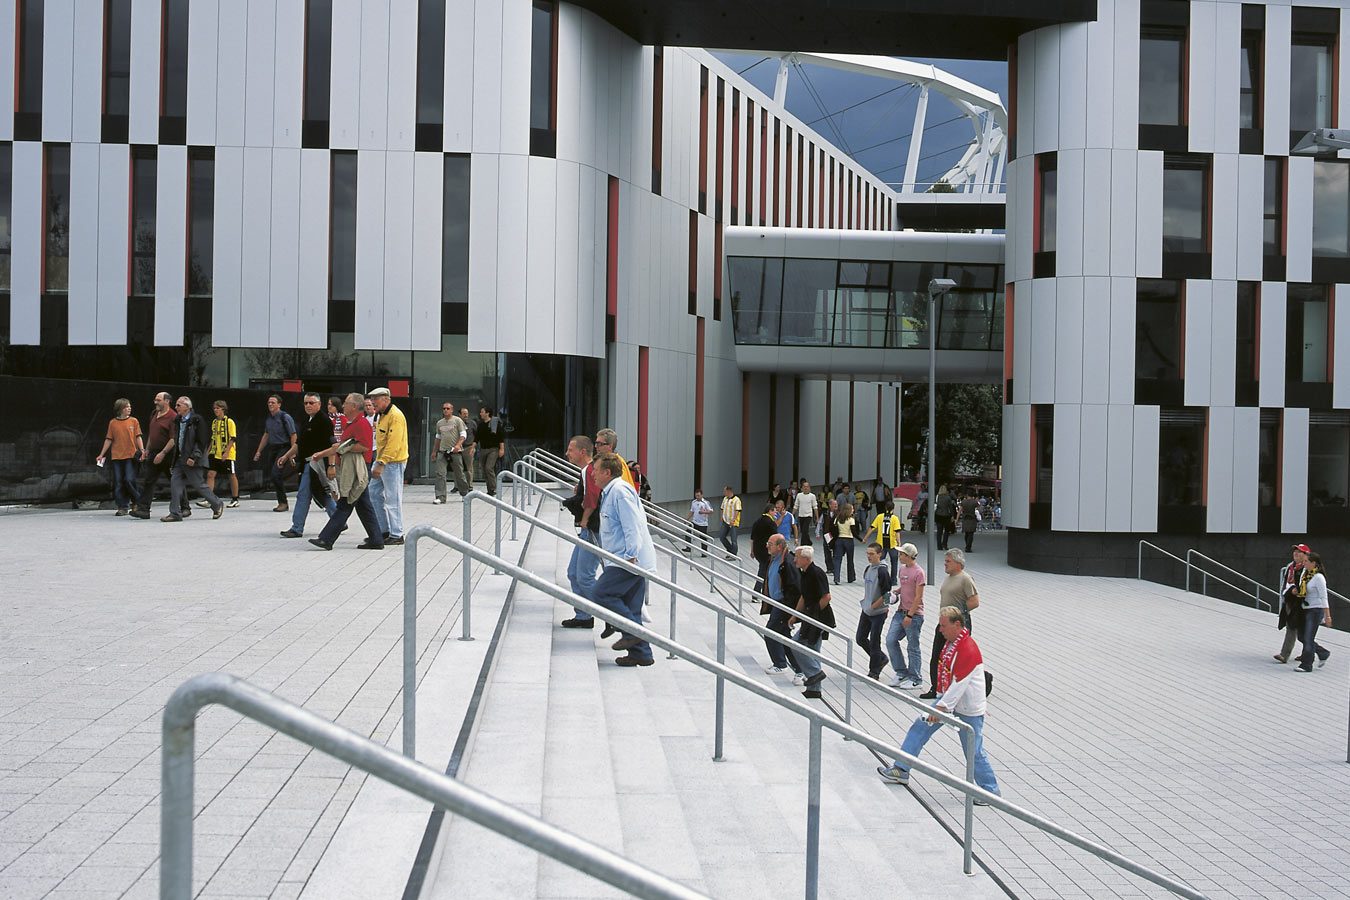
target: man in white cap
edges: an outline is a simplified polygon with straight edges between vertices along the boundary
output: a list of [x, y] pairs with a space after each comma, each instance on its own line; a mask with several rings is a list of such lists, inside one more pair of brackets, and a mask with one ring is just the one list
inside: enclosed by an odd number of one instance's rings
[[[922, 686], [922, 658], [920, 636], [924, 618], [923, 595], [926, 578], [925, 570], [917, 564], [918, 548], [912, 543], [905, 543], [899, 549], [900, 564], [894, 576], [893, 596], [899, 599], [887, 632], [885, 645], [894, 674], [889, 687], [918, 688]], [[902, 637], [908, 642], [908, 656], [901, 647]]]

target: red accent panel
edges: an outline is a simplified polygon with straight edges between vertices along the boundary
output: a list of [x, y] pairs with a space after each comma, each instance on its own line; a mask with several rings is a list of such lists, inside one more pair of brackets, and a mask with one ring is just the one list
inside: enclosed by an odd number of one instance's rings
[[687, 290], [689, 295], [695, 302], [694, 311], [697, 312], [698, 264], [698, 213], [691, 209], [689, 217], [688, 240], [689, 247], [688, 256]]
[[638, 346], [638, 412], [637, 461], [646, 469], [649, 459], [647, 451], [648, 445], [649, 397], [649, 348], [645, 346]]
[[617, 296], [619, 237], [619, 179], [609, 175], [608, 184], [607, 261], [606, 259], [606, 308], [608, 315], [617, 316]]
[[704, 411], [705, 365], [705, 328], [706, 320], [700, 315], [697, 319], [696, 334], [696, 368], [694, 434], [700, 437], [703, 433]]
[[398, 397], [406, 397], [410, 396], [410, 380], [391, 380], [388, 385], [391, 396]]
[[[286, 393], [294, 393], [303, 392], [303, 382], [300, 380], [283, 380], [282, 391]], [[391, 385], [391, 394], [393, 393], [393, 389]]]

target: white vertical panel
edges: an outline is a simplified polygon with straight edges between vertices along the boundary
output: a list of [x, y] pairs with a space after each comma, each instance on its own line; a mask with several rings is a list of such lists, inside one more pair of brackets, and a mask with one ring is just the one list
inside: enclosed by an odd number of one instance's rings
[[243, 149], [236, 147], [217, 147], [214, 166], [215, 184], [213, 225], [212, 320], [213, 347], [240, 346], [240, 324], [243, 268], [242, 263], [244, 167]]
[[188, 156], [186, 146], [165, 146], [158, 147], [156, 190], [155, 320], [155, 344], [163, 346], [182, 346], [184, 338], [184, 306], [187, 287], [187, 245]]
[[1285, 378], [1287, 294], [1285, 282], [1268, 282], [1260, 284], [1258, 338], [1259, 342], [1258, 356], [1259, 362], [1258, 382], [1260, 407], [1283, 407], [1285, 402]]
[[1061, 26], [1049, 26], [1035, 31], [1035, 75], [1034, 80], [1035, 102], [1035, 131], [1031, 150], [1035, 153], [1045, 152], [1057, 149], [1059, 145], [1059, 94], [1060, 44]]
[[1241, 66], [1241, 4], [1216, 2], [1215, 6], [1214, 65], [1215, 93], [1213, 105], [1213, 121], [1214, 125], [1213, 150], [1222, 153], [1238, 153], [1240, 90], [1239, 74]]
[[1216, 20], [1215, 3], [1192, 3], [1190, 7], [1190, 33], [1186, 44], [1189, 54], [1189, 64], [1186, 72], [1189, 100], [1187, 109], [1189, 150], [1196, 153], [1213, 152], [1215, 133], [1214, 105], [1216, 94], [1216, 80], [1236, 88], [1235, 69], [1220, 78], [1216, 77]]
[[412, 323], [411, 319], [413, 280], [414, 154], [410, 152], [390, 152], [386, 154], [385, 197], [384, 288], [382, 347], [386, 349], [412, 349]]
[[1080, 494], [1079, 490], [1080, 450], [1080, 406], [1076, 404], [1056, 404], [1053, 427], [1054, 439], [1054, 476], [1051, 509], [1051, 530], [1076, 531], [1079, 527], [1079, 512]]
[[1259, 155], [1238, 155], [1237, 192], [1237, 204], [1234, 216], [1237, 242], [1236, 277], [1243, 280], [1261, 280], [1263, 268], [1264, 159]]
[[161, 89], [161, 0], [132, 0], [131, 23], [130, 70], [129, 142], [134, 143], [153, 144], [157, 142]]
[[301, 151], [297, 148], [278, 148], [272, 149], [270, 231], [269, 323], [268, 346], [292, 348], [299, 346], [299, 310], [301, 198]]
[[[474, 35], [475, 0], [448, 0], [446, 7], [444, 79], [444, 149], [448, 152], [469, 152], [472, 148], [471, 142], [473, 114], [475, 44]], [[560, 28], [559, 60], [560, 78], [565, 62], [575, 67], [577, 48], [562, 41], [563, 32]], [[568, 3], [559, 7], [560, 23], [577, 21], [581, 11]], [[561, 105], [559, 111], [560, 138], [563, 124]], [[562, 86], [560, 82], [560, 104], [562, 99]]]
[[385, 176], [386, 154], [380, 151], [359, 151], [357, 189], [357, 231], [355, 344], [357, 348], [383, 348], [385, 235]]
[[1163, 153], [1156, 151], [1140, 151], [1138, 156], [1136, 239], [1136, 273], [1138, 277], [1161, 277], [1163, 206]]
[[1016, 119], [1016, 129], [1019, 158], [1030, 158], [1035, 151], [1035, 127], [1037, 48], [1036, 32], [1029, 32], [1018, 36], [1018, 57]]
[[[848, 471], [849, 457], [848, 435], [848, 413], [850, 401], [849, 380], [836, 378], [829, 382], [831, 420], [828, 424], [829, 456], [831, 468], [847, 481], [851, 481]], [[786, 405], [780, 404], [778, 417], [781, 422]], [[791, 479], [783, 479], [780, 474], [776, 480], [782, 481]]]
[[1085, 165], [1084, 152], [1080, 150], [1058, 152], [1058, 163], [1055, 273], [1062, 277], [1083, 274], [1083, 233], [1084, 229]]
[[1139, 95], [1139, 60], [1140, 0], [1114, 0], [1114, 78], [1113, 82], [1114, 104], [1114, 139], [1111, 146], [1122, 149], [1132, 149], [1138, 147]]
[[1135, 279], [1114, 277], [1111, 279], [1110, 342], [1110, 403], [1115, 404], [1130, 404], [1134, 403], [1135, 377], [1136, 286]]
[[411, 312], [412, 350], [435, 350], [440, 348], [441, 324], [444, 175], [443, 156], [438, 153], [416, 153], [414, 160], [412, 231], [413, 252]]
[[1013, 320], [1014, 349], [1013, 360], [1013, 395], [1010, 402], [1017, 403], [1028, 403], [1031, 389], [1031, 363], [1033, 352], [1032, 338], [1033, 330], [1034, 288], [1035, 282], [1029, 280], [1016, 283], [1014, 291]]
[[100, 145], [99, 195], [98, 344], [126, 344], [129, 248], [129, 216], [130, 212], [129, 179], [130, 152], [128, 145]]
[[360, 113], [362, 97], [362, 0], [332, 0], [332, 11], [330, 93], [330, 129], [329, 146], [334, 149], [357, 149], [360, 131]]
[[1138, 532], [1152, 532], [1157, 530], [1158, 522], [1159, 487], [1158, 482], [1160, 426], [1159, 408], [1155, 406], [1140, 406], [1134, 408], [1134, 438], [1132, 468], [1132, 507], [1131, 530]]
[[583, 64], [580, 55], [582, 51], [582, 10], [571, 4], [560, 4], [558, 8], [557, 88], [556, 93], [557, 115], [557, 159], [562, 160], [578, 160], [581, 144], [581, 117]]
[[243, 169], [241, 262], [240, 346], [269, 347], [271, 291], [272, 169], [272, 150], [265, 147], [245, 147], [243, 157]]
[[217, 40], [219, 21], [219, 0], [193, 0], [188, 19], [188, 64], [186, 137], [189, 145], [210, 145], [215, 142], [217, 106]]
[[245, 63], [245, 145], [252, 147], [270, 147], [273, 143], [276, 37], [277, 0], [247, 0], [247, 55]]
[[1230, 406], [1215, 406], [1208, 409], [1207, 472], [1206, 498], [1207, 516], [1206, 530], [1211, 533], [1228, 533], [1233, 531], [1233, 497], [1234, 477], [1233, 468], [1234, 408]]
[[1016, 263], [1019, 253], [1018, 247], [1019, 239], [1024, 232], [1019, 219], [1020, 214], [1019, 201], [1022, 195], [1018, 189], [1019, 182], [1013, 165], [1009, 165], [1005, 170], [1006, 193], [1005, 199], [1004, 276], [1008, 283], [1016, 280]]
[[1211, 374], [1210, 345], [1212, 334], [1212, 301], [1211, 282], [1202, 280], [1187, 280], [1185, 284], [1184, 365], [1184, 403], [1188, 406], [1207, 406], [1210, 402], [1210, 382]]
[[[216, 79], [216, 142], [218, 147], [243, 145], [244, 141], [246, 63], [248, 36], [248, 18], [236, 3], [220, 3], [216, 41], [217, 74]], [[334, 24], [338, 23], [338, 1], [334, 5]], [[335, 62], [339, 59], [336, 41], [333, 48]], [[342, 66], [349, 65], [349, 59], [341, 59]], [[133, 102], [136, 95], [134, 80], [132, 90]], [[334, 90], [335, 99], [337, 85], [335, 81]], [[193, 113], [189, 110], [189, 123]], [[228, 345], [217, 342], [217, 346]]]
[[[1110, 275], [1112, 219], [1111, 211], [1111, 151], [1102, 149], [1089, 149], [1084, 153], [1083, 160], [1082, 255], [1082, 272], [1086, 275]], [[1063, 217], [1068, 210], [1059, 210], [1056, 216]]]
[[1034, 157], [1028, 155], [1008, 165], [1009, 201], [1016, 194], [1017, 202], [1011, 212], [1016, 218], [1009, 218], [1007, 258], [1009, 280], [1020, 281], [1031, 278], [1033, 270], [1033, 245], [1032, 236], [1035, 226], [1035, 174]]
[[1308, 469], [1309, 447], [1309, 410], [1305, 408], [1288, 408], [1283, 411], [1282, 483], [1281, 498], [1281, 530], [1285, 533], [1301, 533], [1307, 530], [1307, 522], [1309, 473]]
[[1132, 405], [1112, 404], [1107, 409], [1105, 472], [1105, 530], [1112, 532], [1127, 532], [1133, 529], [1133, 459], [1134, 437], [1134, 409]]
[[1114, 276], [1131, 276], [1135, 274], [1136, 260], [1137, 180], [1137, 152], [1130, 150], [1113, 150], [1112, 154], [1110, 203], [1109, 214], [1111, 219], [1110, 238], [1110, 274]]
[[389, 5], [388, 26], [388, 46], [393, 49], [388, 58], [387, 101], [388, 112], [386, 145], [390, 150], [413, 151], [415, 147], [415, 127], [417, 116], [417, 56], [415, 49], [418, 44], [418, 3], [394, 3]]
[[[11, 140], [13, 136], [13, 119], [15, 95], [15, 65], [0, 65], [0, 140]], [[16, 0], [0, 0], [0, 47], [10, 48], [7, 57], [11, 63], [17, 46], [15, 33], [16, 21]]]
[[529, 122], [531, 73], [530, 54], [533, 9], [531, 0], [501, 0], [502, 38], [501, 46], [495, 57], [500, 59], [501, 73], [501, 98], [500, 147], [502, 152], [527, 154], [529, 150]]
[[[1338, 67], [1339, 84], [1337, 92], [1338, 108], [1336, 121], [1341, 124], [1350, 123], [1350, 66], [1341, 63]], [[1350, 7], [1342, 6], [1341, 12], [1339, 34], [1343, 43], [1345, 35], [1350, 35]]]
[[[527, 231], [529, 196], [530, 157], [503, 155], [500, 161], [498, 193], [500, 214], [497, 223], [496, 310], [496, 349], [502, 352], [520, 352], [527, 348], [528, 333], [534, 324], [528, 320], [526, 266], [520, 262], [528, 259]], [[621, 315], [618, 320], [621, 328], [632, 326], [631, 317]], [[631, 199], [631, 192], [620, 186], [625, 199]], [[621, 248], [627, 242], [621, 240]]]
[[300, 148], [301, 143], [301, 125], [303, 113], [305, 3], [283, 2], [277, 3], [275, 22], [275, 51], [273, 121], [272, 130], [274, 147]]
[[[297, 310], [298, 347], [324, 349], [327, 345], [327, 323], [329, 256], [329, 232], [331, 197], [331, 162], [328, 150], [300, 150], [300, 221], [298, 263]], [[439, 339], [439, 321], [436, 334]]]
[[[576, 312], [575, 323], [569, 327], [559, 321], [560, 345], [570, 343], [575, 346], [577, 355], [593, 355], [594, 329], [599, 328], [603, 337], [603, 320], [604, 297], [603, 280], [597, 280], [602, 254], [598, 250], [604, 246], [601, 234], [597, 234], [597, 216], [603, 211], [602, 192], [597, 189], [598, 174], [589, 165], [578, 165], [577, 238], [574, 255], [577, 265], [575, 305]], [[561, 283], [569, 245], [564, 242], [559, 249], [559, 279]], [[560, 195], [560, 224], [567, 203], [566, 198]], [[560, 284], [560, 290], [567, 289]]]
[[38, 344], [40, 337], [40, 305], [43, 240], [43, 146], [37, 142], [14, 142], [12, 151], [13, 165], [12, 195], [11, 276], [11, 344]]
[[[856, 477], [871, 479], [876, 477], [879, 471], [879, 461], [877, 453], [878, 420], [876, 415], [879, 386], [871, 382], [859, 382], [855, 392], [855, 419], [854, 458]], [[786, 443], [787, 459], [791, 463], [792, 447], [796, 441], [796, 435], [792, 433]], [[791, 409], [792, 387], [791, 379], [779, 379], [787, 382], [789, 403]], [[799, 474], [794, 472], [793, 478]]]
[[1260, 410], [1254, 406], [1234, 409], [1232, 523], [1232, 531], [1249, 533], [1257, 531], [1259, 496], [1259, 428]]
[[577, 137], [578, 141], [577, 158], [585, 165], [591, 166], [595, 165], [596, 143], [596, 122], [598, 115], [595, 99], [597, 95], [596, 71], [599, 63], [596, 56], [598, 21], [594, 16], [582, 15], [578, 51], [578, 102]]
[[1029, 496], [1028, 489], [1031, 477], [1029, 451], [1031, 406], [1021, 404], [1003, 406], [1003, 431], [1006, 474], [1003, 481], [1002, 508], [1004, 524], [1009, 527], [1027, 527], [1029, 515]]
[[[500, 157], [494, 154], [476, 155], [472, 157], [470, 184], [469, 226], [468, 349], [496, 351], [496, 299], [498, 192]], [[596, 258], [603, 257], [603, 230], [601, 225], [601, 240], [596, 248]], [[604, 283], [601, 277], [595, 287], [603, 299]]]
[[555, 320], [561, 316], [556, 300], [557, 284], [557, 246], [558, 182], [556, 161], [545, 158], [530, 156], [528, 168], [528, 200], [526, 246], [527, 256], [525, 299], [530, 321], [525, 331], [527, 353], [555, 353]]
[[556, 212], [554, 230], [556, 249], [553, 302], [555, 311], [553, 324], [556, 353], [578, 355], [582, 353], [577, 338], [581, 308], [578, 292], [578, 280], [587, 263], [578, 257], [583, 216], [579, 165], [559, 159], [557, 166]]
[[1292, 156], [1287, 159], [1287, 188], [1285, 225], [1287, 236], [1287, 257], [1286, 280], [1290, 282], [1307, 282], [1312, 280], [1312, 240], [1314, 179], [1313, 174], [1313, 159], [1306, 157]]
[[1030, 298], [1032, 310], [1031, 323], [1030, 336], [1030, 380], [1029, 403], [1038, 404], [1054, 403], [1056, 355], [1056, 281], [1052, 279], [1038, 279], [1031, 282]]
[[1058, 145], [1061, 150], [1085, 147], [1089, 100], [1088, 95], [1088, 80], [1090, 68], [1088, 62], [1088, 24], [1075, 23], [1059, 26], [1058, 119]]
[[1216, 280], [1209, 283], [1212, 293], [1212, 307], [1211, 332], [1209, 336], [1210, 356], [1210, 404], [1230, 406], [1235, 403], [1235, 376], [1237, 331], [1236, 322], [1237, 309], [1236, 304], [1237, 282], [1229, 280]]
[[43, 21], [42, 117], [41, 132], [44, 141], [71, 141], [73, 80], [74, 0], [46, 0]]
[[1291, 74], [1291, 8], [1285, 5], [1266, 5], [1265, 14], [1264, 61], [1263, 65], [1265, 101], [1261, 104], [1263, 115], [1265, 153], [1269, 155], [1288, 155], [1290, 78]]
[[1235, 153], [1216, 153], [1212, 158], [1212, 215], [1211, 220], [1212, 264], [1211, 277], [1215, 279], [1229, 279], [1237, 277], [1238, 256], [1238, 206], [1239, 199], [1238, 176], [1239, 155]]
[[98, 143], [74, 143], [70, 148], [69, 271], [68, 298], [69, 345], [97, 344], [98, 266], [100, 247], [99, 230], [99, 195], [100, 149]]
[[1056, 278], [1055, 316], [1054, 359], [1055, 378], [1054, 401], [1058, 404], [1083, 402], [1082, 391], [1086, 368], [1100, 369], [1099, 359], [1084, 359], [1084, 278]]
[[1333, 322], [1341, 323], [1340, 327], [1333, 327], [1332, 362], [1340, 369], [1341, 377], [1337, 378], [1334, 370], [1329, 372], [1333, 385], [1333, 408], [1350, 408], [1350, 375], [1345, 374], [1350, 371], [1350, 285], [1338, 284], [1333, 286]]
[[1112, 312], [1112, 280], [1104, 277], [1089, 277], [1082, 280], [1082, 320], [1083, 324], [1081, 348], [1082, 370], [1082, 402], [1086, 404], [1104, 404], [1110, 401], [1110, 375]]
[[1085, 146], [1092, 148], [1110, 148], [1113, 144], [1113, 121], [1115, 104], [1114, 61], [1114, 0], [1098, 0], [1097, 21], [1086, 23], [1087, 35], [1086, 110]]
[[[473, 56], [475, 62], [472, 85], [472, 139], [474, 152], [495, 153], [501, 150], [501, 126], [503, 110], [501, 51], [503, 39], [503, 7], [497, 2], [478, 2], [475, 7], [473, 22], [474, 45]], [[528, 44], [527, 36], [531, 33], [528, 27], [519, 37]], [[528, 115], [528, 105], [522, 114]]]
[[1106, 507], [1107, 495], [1106, 462], [1108, 458], [1108, 406], [1094, 404], [1079, 406], [1080, 420], [1080, 459], [1078, 479], [1079, 508], [1077, 530], [1099, 532], [1106, 530]]
[[[72, 123], [71, 140], [78, 142], [98, 143], [101, 138], [101, 125], [103, 70], [103, 4], [86, 4], [80, 6], [79, 15], [74, 19]], [[0, 46], [14, 46], [1, 43]]]

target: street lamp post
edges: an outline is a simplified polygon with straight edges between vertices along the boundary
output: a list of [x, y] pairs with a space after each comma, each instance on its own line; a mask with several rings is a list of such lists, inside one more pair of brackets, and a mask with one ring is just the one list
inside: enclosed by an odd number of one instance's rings
[[936, 584], [934, 561], [936, 541], [936, 526], [935, 503], [937, 487], [935, 461], [935, 432], [937, 336], [936, 298], [956, 288], [955, 281], [949, 278], [937, 278], [930, 280], [928, 287], [928, 325], [929, 359], [928, 392], [928, 423], [927, 446], [928, 510], [927, 571], [929, 585]]

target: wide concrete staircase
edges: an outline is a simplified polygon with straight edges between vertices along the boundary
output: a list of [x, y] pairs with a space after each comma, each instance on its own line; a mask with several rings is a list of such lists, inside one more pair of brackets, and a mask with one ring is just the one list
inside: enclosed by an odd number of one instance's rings
[[[552, 598], [520, 585], [460, 779], [712, 896], [751, 900], [803, 896], [805, 879], [808, 725], [794, 714], [727, 684], [724, 761], [713, 761], [715, 679], [708, 673], [658, 650], [654, 667], [623, 670], [598, 630], [567, 630], [557, 626], [572, 611]], [[1002, 891], [977, 867], [973, 876], [962, 875], [961, 847], [905, 789], [879, 781], [872, 753], [825, 731], [822, 758], [820, 897], [1003, 897]], [[425, 898], [584, 898], [622, 896], [607, 886], [462, 819], [450, 818], [442, 829], [421, 897]], [[789, 692], [801, 690], [763, 673], [766, 657], [760, 637], [734, 624], [727, 625], [727, 664]], [[716, 616], [685, 598], [677, 604], [678, 640], [701, 654], [715, 655]], [[526, 556], [525, 567], [565, 586], [570, 545], [535, 530]], [[653, 628], [665, 632], [670, 595], [655, 589], [648, 598]], [[555, 505], [546, 503], [542, 514], [564, 522]]]

